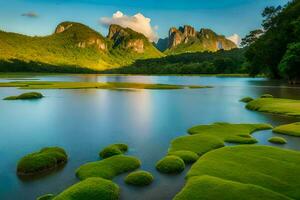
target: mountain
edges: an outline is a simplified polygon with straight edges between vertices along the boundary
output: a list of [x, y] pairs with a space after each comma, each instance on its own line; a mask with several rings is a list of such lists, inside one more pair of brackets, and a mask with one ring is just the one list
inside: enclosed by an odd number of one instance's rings
[[54, 71], [64, 71], [64, 69], [73, 70], [87, 69], [98, 70], [108, 69], [130, 64], [137, 59], [154, 58], [164, 56], [148, 40], [145, 36], [128, 28], [123, 28], [116, 25], [111, 25], [109, 29], [109, 33], [107, 37], [102, 36], [101, 34], [83, 24], [74, 22], [62, 22], [57, 27], [52, 35], [41, 37], [34, 36], [34, 37], [8, 32], [0, 31], [0, 70], [4, 71], [19, 71], [21, 70], [40, 71], [48, 70], [49, 67], [53, 67]]
[[163, 51], [167, 54], [177, 54], [191, 52], [199, 52], [210, 51], [214, 52], [221, 49], [228, 50], [238, 47], [233, 42], [225, 38], [225, 36], [219, 35], [209, 29], [202, 29], [198, 32], [192, 26], [186, 25], [177, 29], [174, 27], [169, 30], [169, 36], [164, 39], [160, 39], [157, 44], [157, 48]]

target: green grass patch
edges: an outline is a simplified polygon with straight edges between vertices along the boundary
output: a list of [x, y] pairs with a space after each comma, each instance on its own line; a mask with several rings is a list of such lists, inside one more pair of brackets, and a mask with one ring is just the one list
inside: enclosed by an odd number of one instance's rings
[[180, 151], [172, 151], [168, 153], [168, 155], [172, 155], [180, 157], [186, 164], [190, 164], [196, 162], [198, 160], [199, 156], [198, 154], [192, 151], [182, 150], [178, 150]]
[[153, 182], [154, 178], [152, 174], [146, 171], [138, 171], [130, 173], [127, 177], [126, 175], [125, 182], [128, 184], [136, 186], [145, 186], [149, 185]]
[[[300, 199], [300, 152], [267, 146], [245, 145], [239, 145], [237, 146], [221, 148], [210, 152], [202, 156], [192, 167], [187, 176], [188, 183], [194, 177], [200, 177], [206, 175], [225, 180], [237, 182], [244, 184], [250, 184], [279, 193], [293, 199]], [[248, 199], [243, 197], [246, 192], [240, 192], [237, 194], [230, 190], [226, 190], [224, 195], [241, 195], [239, 199]], [[208, 197], [213, 196], [214, 190], [211, 193], [207, 194]], [[201, 190], [200, 185], [197, 189]], [[251, 192], [251, 190], [247, 190], [247, 192]]]
[[226, 200], [240, 199], [249, 200], [255, 200], [259, 199], [268, 200], [292, 200], [292, 199], [280, 194], [275, 192], [256, 185], [250, 184], [246, 184], [234, 181], [226, 180], [220, 178], [209, 176], [203, 175], [205, 176], [197, 176], [190, 179], [185, 186], [181, 192], [177, 194], [173, 200], [221, 200], [219, 199]]
[[118, 185], [109, 180], [107, 180], [97, 177], [99, 178], [89, 178], [78, 183], [70, 187], [64, 191], [52, 199], [54, 200], [101, 200], [118, 200], [120, 195], [120, 190]]
[[255, 100], [251, 97], [245, 97], [241, 99], [240, 98], [240, 102], [248, 103], [253, 100]]
[[156, 167], [157, 170], [163, 173], [170, 174], [174, 174], [181, 173], [185, 168], [185, 164], [183, 160], [180, 157], [176, 156], [166, 156], [157, 162]]
[[279, 126], [274, 128], [273, 131], [273, 132], [281, 134], [293, 136], [300, 137], [300, 122], [295, 122], [297, 123], [293, 123]]
[[47, 147], [49, 148], [44, 148], [37, 152], [32, 153], [25, 156], [18, 162], [17, 169], [17, 174], [23, 176], [31, 175], [35, 175], [41, 173], [50, 171], [55, 169], [60, 166], [64, 165], [67, 162], [68, 158], [67, 154], [66, 154], [65, 150], [59, 147]]
[[283, 99], [277, 98], [258, 98], [248, 103], [246, 106], [247, 109], [261, 112], [265, 112], [269, 113], [286, 115], [293, 116], [300, 116], [300, 100]]
[[3, 99], [5, 100], [22, 100], [37, 99], [43, 98], [43, 95], [41, 93], [35, 92], [27, 92], [29, 93], [24, 93], [17, 96], [10, 96]]
[[194, 135], [211, 136], [216, 137], [225, 142], [233, 143], [246, 144], [252, 144], [257, 142], [257, 140], [250, 135], [255, 131], [271, 129], [272, 127], [271, 125], [267, 124], [233, 124], [221, 122], [217, 122], [209, 125], [200, 125], [192, 127], [193, 128], [188, 129], [188, 133]]
[[287, 142], [284, 138], [280, 137], [272, 137], [268, 139], [269, 142], [277, 144], [286, 144]]
[[15, 82], [10, 82], [0, 83], [0, 87], [17, 87], [23, 89], [163, 89], [173, 89], [196, 88], [210, 88], [209, 86], [193, 85], [182, 85], [160, 84], [153, 84], [141, 83], [119, 82], [63, 82], [41, 81], [17, 81]]
[[117, 155], [120, 155], [124, 153], [128, 150], [128, 145], [124, 144], [113, 144], [111, 145], [110, 145], [104, 148], [99, 154], [100, 157], [102, 158], [106, 158]]
[[123, 173], [132, 171], [140, 167], [142, 165], [141, 164], [140, 160], [132, 156], [116, 155], [100, 161], [93, 162], [87, 163], [79, 167], [76, 171], [76, 176], [81, 180], [92, 177], [100, 177], [106, 179], [112, 179], [116, 176]]
[[[178, 137], [171, 141], [171, 144], [168, 151], [170, 153], [172, 153], [180, 151], [190, 151], [195, 153], [200, 156], [207, 152], [224, 146], [224, 142], [216, 137], [215, 136], [205, 135], [195, 134], [197, 135], [190, 135]], [[182, 156], [177, 155], [180, 157]]]

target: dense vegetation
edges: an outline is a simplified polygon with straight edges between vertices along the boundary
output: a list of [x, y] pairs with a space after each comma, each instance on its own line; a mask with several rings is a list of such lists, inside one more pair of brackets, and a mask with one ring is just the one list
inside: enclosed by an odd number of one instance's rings
[[268, 74], [271, 78], [284, 78], [288, 79], [290, 83], [295, 83], [299, 81], [300, 75], [299, 67], [300, 61], [300, 0], [293, 0], [282, 8], [280, 7], [267, 7], [263, 13], [264, 20], [262, 24], [263, 28], [262, 30], [252, 31], [244, 40], [244, 44], [249, 46], [245, 54], [246, 58], [250, 63], [250, 74], [255, 75], [262, 73]]
[[64, 149], [57, 147], [48, 147], [42, 149], [38, 152], [35, 152], [27, 155], [22, 158], [18, 163], [17, 167], [17, 171], [18, 175], [24, 176], [25, 175], [35, 175], [41, 173], [50, 171], [66, 163], [68, 159], [68, 157]]
[[208, 52], [186, 53], [175, 55], [171, 55], [160, 58], [155, 58], [140, 60], [135, 61], [134, 63], [129, 66], [124, 67], [116, 69], [108, 70], [103, 71], [106, 73], [114, 73], [137, 74], [222, 74], [243, 73], [247, 73], [248, 71], [244, 55], [245, 49], [235, 49], [227, 51], [221, 50], [217, 52]]
[[3, 99], [5, 100], [19, 100], [38, 99], [43, 98], [43, 95], [41, 93], [35, 92], [27, 92], [29, 93], [25, 93], [15, 96], [10, 96]]

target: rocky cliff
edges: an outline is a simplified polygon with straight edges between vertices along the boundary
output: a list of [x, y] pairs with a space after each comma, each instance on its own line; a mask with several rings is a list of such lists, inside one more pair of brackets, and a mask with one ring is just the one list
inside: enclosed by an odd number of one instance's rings
[[216, 33], [209, 29], [201, 29], [200, 31], [196, 31], [192, 26], [187, 25], [177, 28], [173, 27], [169, 30], [169, 34], [167, 38], [159, 40], [157, 44], [158, 48], [168, 54], [172, 54], [190, 52], [212, 51], [216, 51], [221, 49], [228, 50], [232, 49], [237, 47], [233, 42], [225, 38], [224, 36], [216, 34]]

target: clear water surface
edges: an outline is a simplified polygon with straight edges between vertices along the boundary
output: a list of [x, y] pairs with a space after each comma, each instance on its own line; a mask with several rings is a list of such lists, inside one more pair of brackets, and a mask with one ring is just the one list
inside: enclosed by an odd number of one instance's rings
[[[244, 78], [189, 76], [112, 76], [90, 75], [39, 75], [35, 78], [42, 80], [63, 81], [104, 82], [135, 82], [181, 84], [198, 84], [215, 86], [209, 89], [155, 90], [119, 91], [95, 89], [73, 90], [40, 90], [46, 97], [40, 100], [8, 101], [0, 100], [0, 200], [33, 200], [38, 196], [47, 193], [58, 193], [78, 181], [74, 173], [77, 167], [87, 162], [98, 160], [98, 152], [108, 144], [119, 142], [128, 143], [130, 147], [128, 154], [139, 157], [142, 162], [142, 169], [148, 170], [154, 174], [155, 180], [152, 185], [144, 188], [137, 188], [125, 185], [123, 179], [125, 175], [119, 176], [114, 180], [121, 186], [121, 200], [171, 200], [174, 196], [184, 186], [184, 178], [186, 171], [180, 175], [173, 176], [160, 174], [155, 169], [155, 162], [166, 154], [169, 143], [175, 137], [186, 134], [186, 130], [193, 125], [211, 123], [220, 121], [235, 123], [270, 123], [274, 126], [297, 121], [297, 118], [254, 112], [246, 109], [239, 99], [245, 96], [257, 97], [265, 93], [270, 93], [277, 97], [300, 99], [300, 88], [288, 86], [281, 82], [272, 81], [262, 78]], [[22, 156], [46, 146], [60, 146], [66, 149], [70, 157], [68, 164], [62, 169], [47, 176], [32, 180], [21, 180], [16, 175], [16, 163]], [[270, 136], [274, 135], [270, 130], [254, 133], [260, 144], [272, 145], [267, 141]], [[300, 138], [285, 136], [289, 143], [280, 147], [300, 150]], [[8, 96], [18, 94], [25, 91], [14, 88], [0, 88], [0, 99]], [[12, 81], [2, 78], [0, 81]]]

